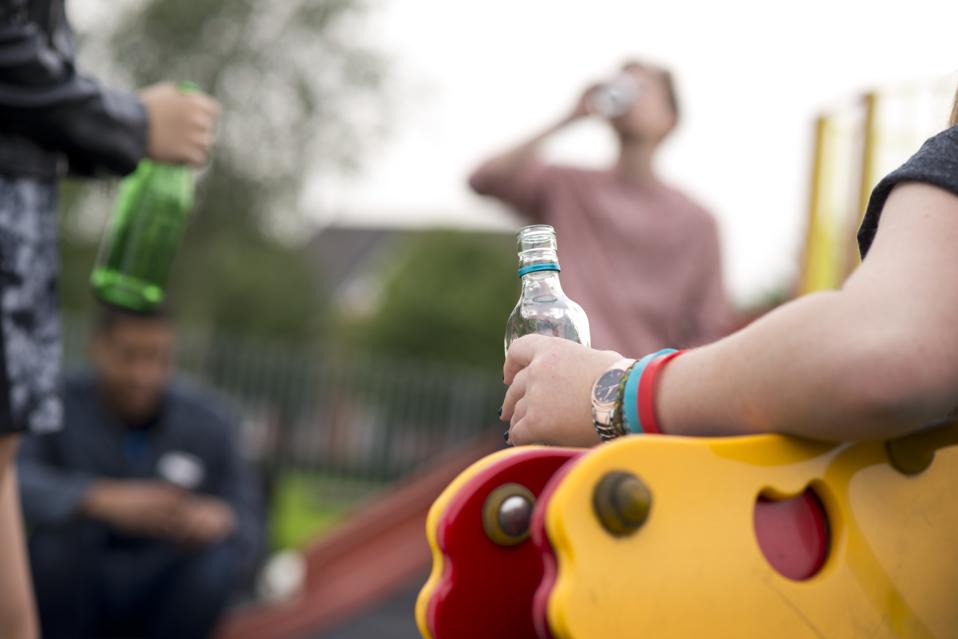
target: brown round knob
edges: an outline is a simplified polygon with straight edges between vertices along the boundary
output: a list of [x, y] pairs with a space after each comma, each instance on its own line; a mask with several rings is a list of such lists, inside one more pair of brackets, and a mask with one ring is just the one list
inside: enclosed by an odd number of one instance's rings
[[491, 541], [500, 545], [507, 546], [519, 544], [528, 538], [535, 498], [529, 489], [519, 484], [509, 483], [498, 487], [489, 494], [484, 504], [482, 513], [484, 530]]
[[638, 530], [647, 519], [652, 503], [652, 495], [643, 482], [634, 474], [621, 471], [615, 471], [606, 474], [596, 486], [593, 495], [593, 505], [596, 516], [605, 529], [614, 536], [627, 536]]
[[922, 473], [933, 463], [936, 451], [935, 447], [928, 444], [922, 437], [923, 433], [915, 433], [884, 442], [885, 448], [890, 464], [901, 473], [910, 476]]

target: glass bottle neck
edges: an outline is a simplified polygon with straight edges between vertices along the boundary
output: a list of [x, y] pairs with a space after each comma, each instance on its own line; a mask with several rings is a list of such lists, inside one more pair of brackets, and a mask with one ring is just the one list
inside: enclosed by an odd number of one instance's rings
[[562, 294], [561, 287], [559, 283], [559, 269], [555, 232], [551, 226], [545, 225], [533, 225], [524, 228], [520, 231], [517, 244], [519, 263], [518, 273], [522, 281], [523, 295], [535, 288], [536, 294], [551, 293], [558, 295]]
[[547, 270], [538, 270], [527, 272], [521, 276], [522, 288], [523, 295], [529, 294], [540, 295], [547, 293], [553, 294], [557, 296], [564, 296], [559, 277], [559, 271], [554, 269]]
[[554, 243], [550, 246], [538, 246], [530, 248], [525, 248], [519, 251], [519, 268], [518, 270], [520, 277], [524, 276], [528, 273], [540, 271], [553, 271], [558, 272], [560, 269], [556, 249]]
[[557, 273], [561, 270], [557, 261], [540, 261], [542, 262], [530, 263], [522, 262], [518, 270], [518, 275], [522, 278], [530, 274], [539, 272], [540, 273]]

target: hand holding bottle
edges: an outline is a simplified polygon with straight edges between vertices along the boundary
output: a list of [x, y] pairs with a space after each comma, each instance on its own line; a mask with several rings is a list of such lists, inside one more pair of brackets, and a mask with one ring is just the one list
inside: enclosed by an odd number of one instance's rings
[[507, 321], [504, 342], [507, 352], [512, 342], [522, 336], [535, 333], [559, 337], [589, 346], [591, 341], [588, 318], [580, 306], [564, 294], [560, 283], [555, 230], [551, 226], [542, 224], [524, 227], [518, 234], [517, 245], [520, 268], [518, 272], [521, 282], [520, 298]]
[[609, 80], [595, 86], [586, 96], [588, 113], [593, 113], [609, 120], [621, 117], [628, 113], [632, 108], [639, 96], [640, 90], [639, 82], [631, 73], [623, 72]]
[[147, 111], [149, 124], [148, 133], [147, 154], [150, 158], [161, 162], [177, 164], [189, 164], [197, 168], [205, 164], [213, 139], [213, 132], [220, 109], [218, 102], [206, 94], [196, 91], [185, 91], [169, 81], [147, 87], [140, 92], [140, 99]]
[[569, 123], [587, 117], [594, 114], [592, 106], [593, 98], [596, 92], [602, 86], [598, 82], [590, 85], [582, 91], [571, 111], [566, 119]]
[[539, 335], [527, 335], [516, 340], [509, 348], [503, 370], [504, 382], [509, 385], [499, 419], [510, 424], [508, 442], [513, 445], [539, 444], [588, 447], [600, 443], [592, 422], [591, 390], [596, 379], [613, 364], [622, 359], [622, 355], [613, 351], [594, 350], [569, 340]]

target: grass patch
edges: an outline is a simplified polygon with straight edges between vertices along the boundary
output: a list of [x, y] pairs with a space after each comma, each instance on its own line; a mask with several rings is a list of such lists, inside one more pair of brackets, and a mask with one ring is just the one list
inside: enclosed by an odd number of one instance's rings
[[281, 474], [276, 481], [271, 512], [271, 549], [276, 550], [302, 547], [342, 520], [346, 513], [354, 504], [381, 486], [379, 484], [333, 476], [326, 474], [294, 471]]

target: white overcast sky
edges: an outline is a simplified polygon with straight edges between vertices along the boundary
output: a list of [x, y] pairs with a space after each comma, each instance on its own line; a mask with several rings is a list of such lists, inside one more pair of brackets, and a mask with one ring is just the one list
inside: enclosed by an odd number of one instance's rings
[[[667, 64], [676, 72], [685, 108], [681, 128], [665, 148], [659, 165], [665, 176], [708, 206], [721, 221], [728, 288], [738, 300], [747, 300], [778, 284], [794, 272], [805, 221], [813, 118], [820, 110], [848, 100], [865, 89], [958, 74], [958, 2], [951, 0], [870, 1], [808, 0], [801, 2], [664, 0], [659, 2], [528, 0], [381, 0], [367, 34], [391, 55], [400, 87], [395, 129], [356, 179], [316, 181], [306, 200], [313, 216], [324, 223], [469, 227], [520, 224], [493, 203], [473, 196], [464, 185], [466, 173], [483, 157], [537, 130], [565, 111], [583, 84], [608, 74], [624, 57], [637, 56]], [[560, 160], [599, 166], [611, 158], [612, 142], [602, 125], [585, 123], [558, 139], [548, 152]]]
[[[958, 76], [958, 0], [805, 0], [801, 2], [661, 0], [657, 2], [616, 0], [375, 0], [362, 38], [388, 54], [394, 71], [393, 131], [367, 159], [362, 173], [351, 179], [312, 178], [303, 200], [308, 216], [321, 224], [514, 228], [521, 223], [496, 204], [473, 196], [464, 185], [468, 172], [480, 159], [538, 130], [566, 111], [583, 85], [609, 74], [624, 58], [636, 56], [663, 63], [675, 70], [683, 102], [683, 122], [659, 158], [662, 174], [710, 208], [721, 223], [727, 286], [737, 300], [747, 301], [793, 276], [805, 225], [813, 119], [818, 112], [849, 101], [866, 90]], [[600, 166], [611, 158], [613, 140], [599, 123], [584, 123], [560, 137], [547, 151], [557, 160]], [[81, 31], [110, 16], [116, 0], [89, 0], [69, 5]]]

